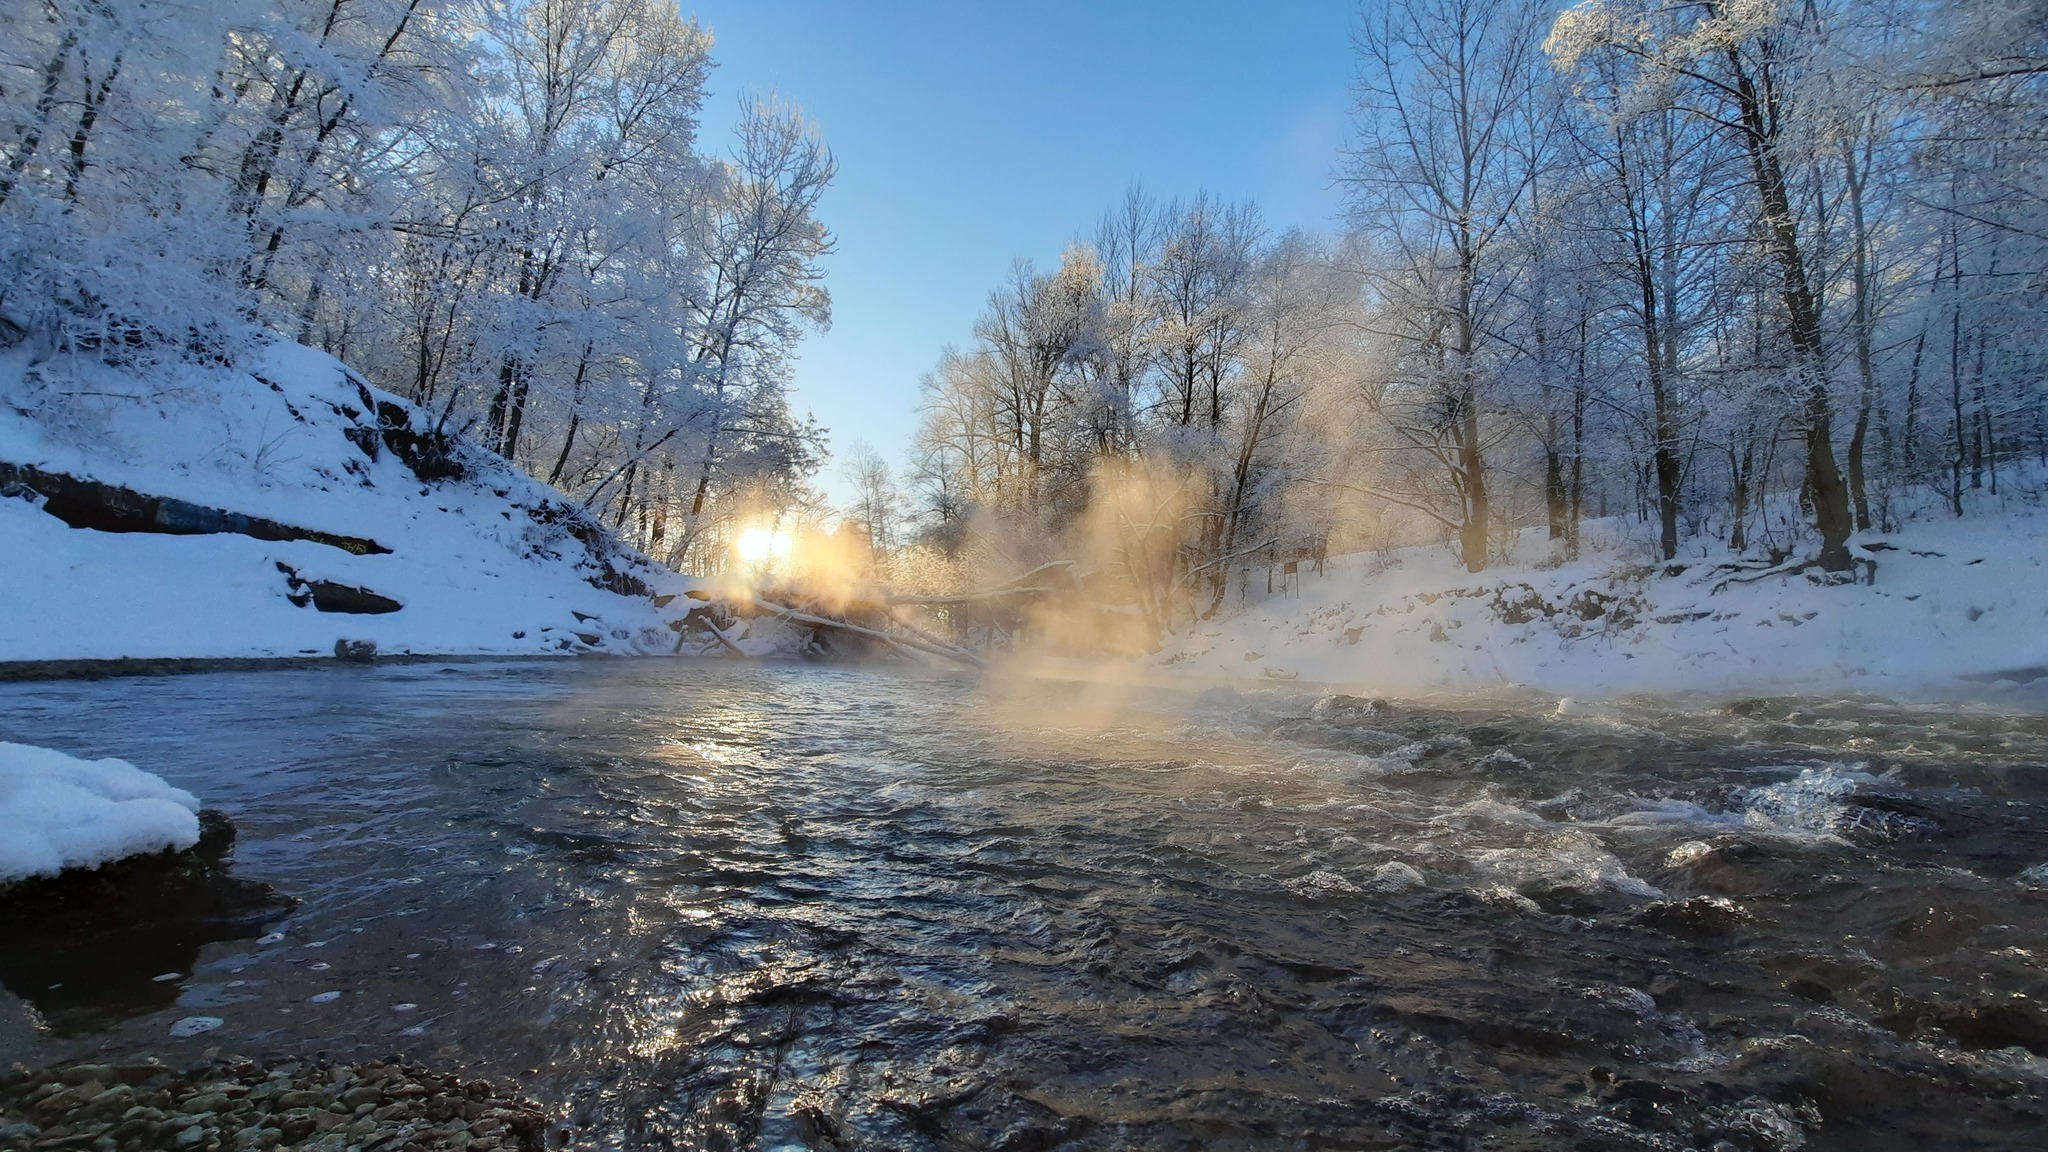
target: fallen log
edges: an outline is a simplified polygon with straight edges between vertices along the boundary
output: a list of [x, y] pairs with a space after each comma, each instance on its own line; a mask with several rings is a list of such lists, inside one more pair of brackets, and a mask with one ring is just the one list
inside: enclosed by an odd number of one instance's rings
[[745, 657], [750, 655], [742, 648], [711, 620], [707, 619], [701, 621], [702, 625], [710, 631], [712, 635], [724, 649], [736, 656]]
[[806, 612], [754, 596], [751, 601], [761, 611], [798, 624], [861, 636], [881, 642], [906, 656], [913, 650], [948, 658], [979, 668], [986, 668], [986, 662], [972, 652], [934, 640], [929, 641], [915, 637], [903, 636], [837, 619]]

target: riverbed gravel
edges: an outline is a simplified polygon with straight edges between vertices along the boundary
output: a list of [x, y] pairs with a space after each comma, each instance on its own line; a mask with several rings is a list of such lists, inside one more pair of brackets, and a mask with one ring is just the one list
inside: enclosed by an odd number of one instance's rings
[[143, 1152], [267, 1152], [276, 1148], [314, 1152], [533, 1152], [545, 1146], [546, 1115], [540, 1106], [483, 1080], [438, 1073], [396, 1060], [354, 1064], [224, 1057], [178, 1068], [153, 1059], [117, 1064], [75, 1064], [43, 1069], [16, 1067], [0, 1073], [0, 1148], [8, 1152]]

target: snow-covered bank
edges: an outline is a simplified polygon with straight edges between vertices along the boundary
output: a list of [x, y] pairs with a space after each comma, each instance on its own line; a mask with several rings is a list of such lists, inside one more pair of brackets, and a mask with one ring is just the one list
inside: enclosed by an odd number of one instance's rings
[[55, 876], [65, 869], [89, 868], [137, 854], [192, 848], [200, 839], [199, 802], [193, 795], [120, 759], [83, 760], [46, 748], [0, 741], [0, 884], [40, 876]]
[[[1330, 558], [1321, 577], [1302, 567], [1296, 591], [1264, 594], [1265, 570], [1255, 569], [1249, 598], [1235, 585], [1224, 612], [1157, 656], [1157, 663], [1211, 675], [1313, 681], [1390, 694], [1517, 685], [1571, 696], [1696, 692], [1729, 695], [1865, 691], [1910, 698], [1952, 698], [2010, 691], [2048, 675], [2048, 513], [2027, 508], [2005, 514], [1920, 520], [1891, 535], [1861, 535], [1852, 550], [1876, 563], [1874, 582], [1830, 585], [1802, 571], [1772, 576], [1733, 567], [1736, 557], [1692, 555], [1666, 566], [1644, 559], [1640, 548], [1614, 541], [1567, 564], [1515, 564], [1477, 575], [1466, 573], [1448, 548], [1420, 547]], [[1549, 545], [1527, 538], [1520, 554], [1543, 555]]]
[[369, 642], [381, 653], [481, 654], [672, 651], [689, 581], [622, 547], [555, 492], [487, 453], [436, 436], [429, 414], [367, 386], [329, 356], [296, 345], [275, 344], [247, 371], [189, 366], [128, 370], [58, 355], [35, 364], [23, 347], [0, 356], [0, 618], [0, 661], [333, 655], [340, 641]]

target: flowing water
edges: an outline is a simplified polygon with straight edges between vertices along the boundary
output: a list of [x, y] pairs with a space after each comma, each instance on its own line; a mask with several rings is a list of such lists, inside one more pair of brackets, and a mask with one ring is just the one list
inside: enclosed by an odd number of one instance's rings
[[[433, 664], [0, 685], [0, 736], [129, 759], [197, 793], [241, 830], [234, 870], [299, 902], [274, 918], [79, 939], [0, 940], [0, 1057], [316, 1053], [352, 1059], [393, 1054], [515, 1080], [566, 1118], [552, 1137], [570, 1146], [781, 1149], [1441, 1148], [2002, 1148], [2047, 1146], [2048, 719], [1855, 700], [1575, 708], [1532, 697], [1380, 703], [1275, 691], [1137, 689], [832, 668], [648, 661]], [[177, 1039], [172, 1023], [218, 1016], [218, 1030]]]

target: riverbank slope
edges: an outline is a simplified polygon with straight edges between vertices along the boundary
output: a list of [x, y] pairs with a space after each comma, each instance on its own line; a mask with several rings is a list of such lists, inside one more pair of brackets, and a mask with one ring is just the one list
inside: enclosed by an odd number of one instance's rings
[[1695, 547], [1664, 564], [1612, 520], [1589, 525], [1584, 555], [1563, 563], [1550, 558], [1551, 544], [1533, 533], [1517, 542], [1517, 560], [1480, 574], [1467, 574], [1447, 547], [1421, 547], [1330, 557], [1319, 575], [1304, 563], [1294, 577], [1257, 568], [1238, 573], [1223, 611], [1154, 658], [1161, 665], [1222, 677], [1314, 681], [1382, 694], [1519, 686], [1572, 696], [1610, 696], [1631, 692], [1749, 695], [1865, 691], [1903, 698], [2034, 697], [2048, 689], [2048, 512], [2019, 503], [1958, 518], [1933, 512], [1890, 533], [1858, 536], [1856, 584], [1841, 584], [1794, 563], [1771, 568], [1756, 559]]
[[690, 582], [622, 545], [590, 516], [510, 464], [438, 429], [432, 414], [370, 386], [329, 355], [296, 345], [275, 342], [242, 369], [176, 364], [128, 368], [14, 348], [0, 360], [0, 661], [206, 659], [391, 654], [544, 654], [673, 652]]

